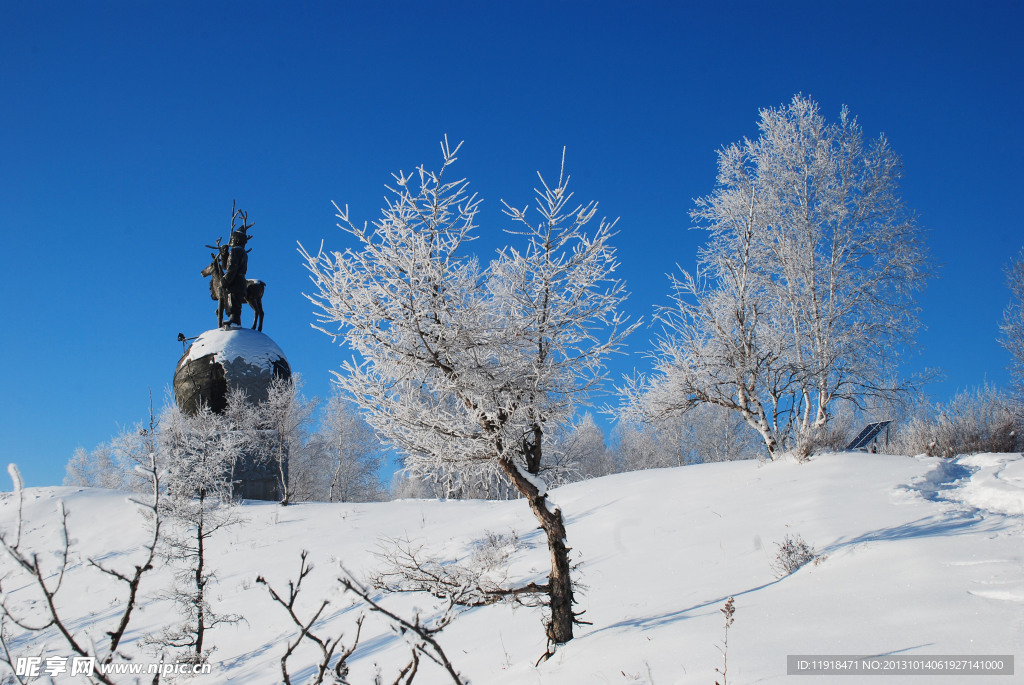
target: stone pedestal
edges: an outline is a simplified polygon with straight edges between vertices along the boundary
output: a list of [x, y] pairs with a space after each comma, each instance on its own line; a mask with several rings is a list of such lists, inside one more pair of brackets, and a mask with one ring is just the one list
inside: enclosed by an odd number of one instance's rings
[[[271, 382], [276, 378], [290, 379], [291, 370], [283, 352], [269, 336], [251, 329], [233, 327], [229, 329], [215, 329], [202, 333], [186, 351], [178, 362], [173, 381], [175, 399], [180, 409], [186, 414], [193, 415], [206, 405], [215, 413], [222, 413], [226, 407], [228, 394], [231, 390], [240, 389], [246, 392], [248, 402], [254, 405], [266, 400]], [[235, 465], [233, 477], [235, 498], [273, 500], [280, 498], [279, 476], [276, 464], [264, 463], [252, 456], [243, 456]]]

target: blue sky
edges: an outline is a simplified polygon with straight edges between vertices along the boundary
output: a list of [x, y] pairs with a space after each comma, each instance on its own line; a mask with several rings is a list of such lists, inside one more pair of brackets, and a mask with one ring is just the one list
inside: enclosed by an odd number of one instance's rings
[[[176, 334], [196, 335], [214, 325], [214, 306], [200, 272], [209, 257], [204, 245], [227, 233], [233, 199], [255, 220], [249, 275], [267, 281], [265, 331], [285, 350], [310, 395], [329, 395], [329, 373], [346, 354], [310, 326], [313, 310], [301, 293], [310, 288], [295, 245], [345, 247], [330, 202], [348, 203], [357, 220], [376, 218], [391, 171], [438, 162], [440, 137], [466, 141], [456, 167], [485, 199], [478, 250], [483, 254], [504, 242], [500, 198], [519, 205], [531, 201], [537, 170], [556, 175], [563, 145], [579, 200], [597, 199], [605, 216], [620, 218], [617, 242], [633, 315], [646, 317], [667, 298], [667, 272], [692, 266], [702, 235], [688, 229], [692, 199], [713, 190], [717, 148], [755, 133], [759, 108], [784, 104], [797, 92], [813, 96], [831, 119], [847, 104], [870, 136], [884, 131], [905, 162], [904, 201], [918, 212], [941, 272], [920, 301], [926, 330], [908, 370], [939, 366], [948, 379], [929, 388], [938, 399], [986, 380], [1005, 385], [1008, 356], [996, 343], [1001, 313], [1009, 299], [1001, 269], [1024, 244], [1020, 216], [1024, 46], [1022, 2], [545, 2], [43, 2], [0, 3], [0, 307], [3, 389], [0, 393], [0, 461], [19, 463], [28, 485], [58, 484], [75, 446], [93, 447], [146, 415], [149, 389], [161, 405], [182, 348]], [[651, 328], [634, 336], [630, 356], [615, 360], [613, 375], [644, 369]]]

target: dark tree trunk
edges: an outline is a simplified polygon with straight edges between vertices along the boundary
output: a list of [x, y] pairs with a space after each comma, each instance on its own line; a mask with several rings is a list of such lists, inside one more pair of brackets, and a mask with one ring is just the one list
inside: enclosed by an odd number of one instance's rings
[[197, 525], [197, 563], [194, 576], [196, 588], [195, 607], [197, 614], [195, 641], [195, 652], [197, 659], [201, 659], [204, 638], [205, 624], [205, 589], [204, 566], [205, 559], [204, 538], [204, 519], [205, 513], [203, 509], [205, 497], [201, 494], [199, 499], [200, 507], [199, 519]]
[[570, 549], [566, 544], [566, 533], [560, 509], [556, 507], [552, 510], [548, 505], [546, 494], [541, 494], [534, 482], [527, 478], [508, 457], [500, 460], [502, 469], [516, 488], [527, 500], [530, 507], [545, 533], [551, 558], [551, 570], [548, 583], [549, 603], [551, 614], [550, 622], [546, 627], [546, 633], [550, 642], [557, 645], [569, 642], [573, 637], [573, 627], [575, 620], [573, 609], [574, 600], [571, 576], [571, 568], [568, 554]]

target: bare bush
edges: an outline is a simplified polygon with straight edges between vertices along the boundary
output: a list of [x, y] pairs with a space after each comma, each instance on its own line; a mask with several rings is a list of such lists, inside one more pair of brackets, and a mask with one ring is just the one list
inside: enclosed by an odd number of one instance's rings
[[435, 637], [456, 618], [455, 604], [449, 600], [446, 608], [440, 617], [430, 622], [423, 622], [418, 613], [410, 620], [402, 617], [389, 610], [373, 599], [365, 587], [347, 573], [338, 579], [344, 589], [357, 597], [373, 612], [384, 616], [394, 630], [408, 641], [412, 650], [412, 659], [399, 674], [393, 685], [409, 685], [416, 674], [421, 653], [443, 669], [455, 685], [469, 685], [455, 668]]
[[801, 536], [797, 534], [793, 535], [787, 534], [784, 538], [783, 542], [778, 544], [778, 550], [770, 565], [777, 577], [781, 578], [791, 574], [803, 566], [820, 557], [815, 550], [803, 540]]
[[803, 460], [818, 453], [841, 451], [849, 444], [854, 421], [854, 412], [842, 412], [823, 425], [811, 427], [797, 438], [795, 452], [798, 459]]

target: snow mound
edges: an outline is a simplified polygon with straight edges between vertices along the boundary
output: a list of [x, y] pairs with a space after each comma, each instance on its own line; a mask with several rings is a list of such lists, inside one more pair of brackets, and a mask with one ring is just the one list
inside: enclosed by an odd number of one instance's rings
[[1024, 454], [1011, 454], [982, 453], [974, 455], [959, 457], [956, 461], [960, 464], [974, 469], [969, 479], [960, 485], [955, 496], [968, 505], [989, 511], [1012, 515], [1024, 515]]

